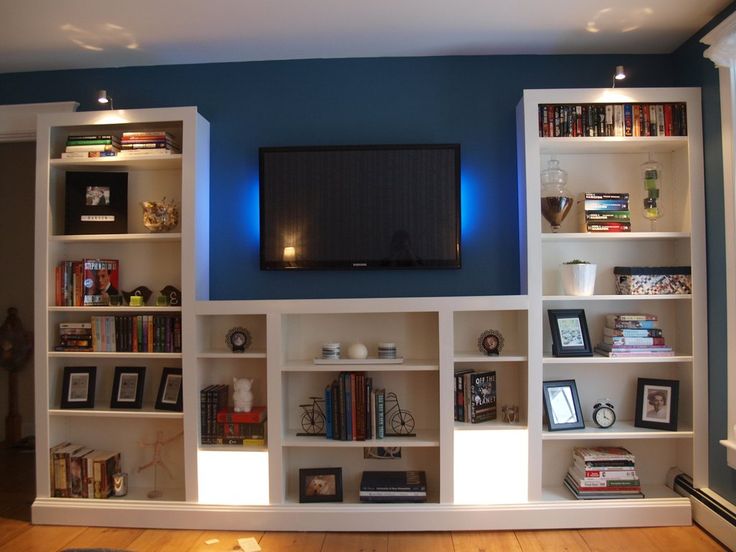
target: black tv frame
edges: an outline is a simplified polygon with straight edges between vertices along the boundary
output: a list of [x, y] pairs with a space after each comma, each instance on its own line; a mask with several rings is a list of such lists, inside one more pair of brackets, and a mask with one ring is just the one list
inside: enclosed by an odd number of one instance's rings
[[[442, 143], [440, 144], [393, 144], [294, 146], [259, 147], [259, 171], [260, 235], [259, 253], [261, 270], [398, 270], [457, 269], [461, 268], [461, 213], [460, 196], [461, 182], [460, 177], [461, 165], [460, 143]], [[353, 260], [341, 262], [303, 261], [296, 263], [291, 263], [287, 261], [267, 261], [264, 254], [263, 239], [263, 231], [265, 223], [264, 194], [264, 153], [279, 152], [346, 151], [400, 150], [403, 149], [449, 149], [454, 152], [455, 186], [455, 202], [456, 208], [454, 233], [455, 237], [455, 258], [451, 261], [428, 259], [420, 265], [401, 265], [395, 266], [383, 264], [369, 264]]]

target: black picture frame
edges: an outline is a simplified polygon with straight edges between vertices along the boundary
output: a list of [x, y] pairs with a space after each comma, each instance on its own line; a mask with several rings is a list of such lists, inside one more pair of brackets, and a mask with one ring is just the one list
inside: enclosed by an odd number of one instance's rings
[[329, 467], [327, 468], [308, 468], [299, 470], [299, 499], [300, 503], [326, 502], [343, 502], [342, 471], [342, 467]]
[[679, 394], [679, 380], [637, 378], [637, 388], [635, 422], [635, 427], [673, 431], [677, 431]]
[[94, 408], [95, 404], [96, 374], [96, 366], [72, 367], [68, 366], [64, 367], [61, 400], [60, 404], [62, 409], [71, 409]]
[[585, 426], [575, 380], [543, 381], [543, 396], [544, 408], [548, 423], [549, 431], [584, 429]]
[[110, 406], [111, 409], [142, 409], [146, 367], [123, 367], [117, 366], [115, 370], [111, 397]]
[[128, 172], [83, 172], [67, 171], [66, 176], [65, 201], [65, 224], [64, 231], [66, 235], [89, 234], [118, 234], [127, 232], [127, 190]]
[[570, 357], [593, 356], [593, 349], [589, 334], [585, 313], [584, 309], [548, 309], [548, 315], [552, 337], [552, 354], [556, 357]]
[[167, 367], [163, 368], [155, 405], [155, 408], [160, 410], [179, 411], [183, 411], [182, 395], [183, 387], [182, 368], [177, 368]]

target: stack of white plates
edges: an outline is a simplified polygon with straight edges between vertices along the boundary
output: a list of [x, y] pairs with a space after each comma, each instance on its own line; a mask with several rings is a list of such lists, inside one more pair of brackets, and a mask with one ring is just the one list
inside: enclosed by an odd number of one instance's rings
[[324, 343], [322, 346], [322, 359], [339, 359], [341, 351], [340, 347], [340, 343]]
[[395, 359], [397, 356], [397, 351], [395, 343], [390, 342], [378, 343], [378, 359]]

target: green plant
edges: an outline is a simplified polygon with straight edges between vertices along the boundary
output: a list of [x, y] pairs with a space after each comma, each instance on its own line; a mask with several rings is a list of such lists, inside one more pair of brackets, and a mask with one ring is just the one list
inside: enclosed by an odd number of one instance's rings
[[575, 260], [563, 262], [565, 263], [562, 264], [592, 264], [588, 261], [584, 261], [579, 259], [573, 259]]

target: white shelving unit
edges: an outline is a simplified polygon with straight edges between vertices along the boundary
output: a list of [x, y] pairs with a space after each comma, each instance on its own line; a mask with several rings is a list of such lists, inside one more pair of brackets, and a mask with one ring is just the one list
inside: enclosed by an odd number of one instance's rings
[[[40, 115], [37, 130], [35, 282], [37, 288], [35, 314], [35, 349], [37, 498], [33, 506], [33, 521], [56, 523], [75, 516], [96, 523], [89, 513], [96, 508], [111, 512], [107, 522], [132, 506], [155, 504], [161, 509], [190, 500], [196, 468], [195, 440], [188, 429], [192, 424], [187, 413], [156, 410], [154, 405], [163, 367], [182, 367], [192, 335], [192, 323], [186, 307], [67, 307], [55, 305], [55, 268], [60, 261], [90, 258], [112, 258], [120, 260], [120, 289], [129, 290], [144, 284], [155, 294], [169, 283], [182, 290], [182, 303], [192, 309], [198, 289], [207, 288], [208, 228], [200, 228], [193, 222], [208, 217], [209, 125], [193, 108], [156, 109]], [[58, 323], [89, 321], [92, 315], [168, 314], [182, 316], [183, 351], [166, 353], [98, 352], [54, 352], [58, 339]], [[54, 498], [50, 488], [48, 456], [50, 447], [65, 440], [97, 449], [120, 451], [123, 470], [128, 473], [130, 493], [125, 497], [106, 500]], [[64, 231], [65, 189], [66, 175], [68, 171], [128, 173], [127, 198], [127, 234], [66, 235]], [[148, 156], [144, 158], [105, 158], [61, 159], [69, 134], [101, 134], [145, 130], [167, 130], [182, 146], [182, 154]], [[59, 407], [64, 366], [96, 366], [96, 399], [92, 409], [63, 409]], [[115, 366], [144, 366], [146, 370], [142, 409], [113, 409], [109, 408]], [[140, 201], [165, 198], [174, 199], [180, 211], [180, 225], [171, 233], [149, 233], [144, 226]], [[137, 467], [149, 461], [153, 451], [138, 444], [154, 440], [159, 430], [166, 438], [182, 433], [182, 438], [172, 442], [163, 450], [163, 459], [174, 477], [159, 472], [157, 485], [164, 493], [156, 502], [146, 499], [146, 492], [153, 488], [153, 470], [138, 472]], [[189, 405], [194, 405], [185, 373], [184, 391]]]
[[[527, 90], [517, 109], [521, 190], [526, 208], [529, 315], [530, 325], [529, 382], [539, 397], [542, 381], [573, 379], [577, 385], [586, 426], [585, 430], [550, 432], [542, 424], [542, 403], [529, 403], [531, 443], [530, 457], [539, 459], [530, 478], [529, 500], [550, 503], [573, 498], [561, 485], [574, 446], [622, 445], [636, 454], [646, 498], [637, 502], [636, 516], [661, 517], [675, 524], [690, 503], [665, 487], [667, 471], [674, 465], [695, 476], [696, 486], [705, 485], [707, 438], [707, 336], [702, 133], [700, 119], [700, 93], [698, 89], [606, 89], [598, 90]], [[538, 106], [544, 104], [669, 103], [686, 102], [688, 136], [668, 137], [539, 137]], [[584, 308], [593, 345], [601, 340], [605, 313], [646, 312], [656, 313], [668, 344], [674, 345], [677, 356], [661, 358], [610, 358], [601, 356], [570, 358], [552, 357], [547, 309]], [[582, 192], [629, 192], [632, 221], [632, 233], [594, 234], [577, 232], [579, 209], [575, 205], [556, 234], [540, 213], [540, 173], [553, 156], [568, 173], [568, 189], [576, 200]], [[692, 266], [693, 295], [616, 296], [613, 266], [675, 266]], [[672, 379], [680, 381], [678, 430], [670, 432], [634, 427], [636, 384], [638, 377]], [[662, 199], [665, 211], [654, 232], [642, 214], [643, 187], [639, 167], [651, 155], [663, 165]], [[598, 264], [595, 294], [586, 298], [562, 295], [559, 265], [576, 257]], [[604, 396], [615, 403], [618, 421], [608, 430], [598, 429], [591, 420], [592, 404]], [[590, 508], [614, 501], [587, 501]], [[630, 508], [631, 500], [621, 502], [620, 509]], [[637, 523], [633, 516], [627, 523]]]
[[[180, 448], [168, 451], [176, 456], [174, 489], [165, 501], [145, 499], [145, 481], [131, 475], [136, 491], [122, 500], [50, 499], [47, 468], [39, 462], [34, 523], [263, 530], [342, 530], [365, 531], [513, 529], [690, 524], [690, 503], [665, 486], [666, 470], [675, 465], [694, 475], [697, 486], [704, 483], [707, 466], [705, 276], [702, 166], [699, 92], [692, 89], [615, 90], [564, 90], [526, 91], [518, 107], [519, 174], [522, 296], [293, 300], [209, 301], [207, 235], [209, 227], [206, 127], [192, 109], [132, 111], [120, 125], [173, 121], [185, 145], [180, 161], [132, 167], [137, 172], [173, 172], [171, 188], [181, 187], [182, 232], [154, 238], [133, 226], [127, 236], [68, 237], [53, 228], [59, 207], [49, 204], [49, 184], [56, 185], [67, 165], [56, 160], [65, 133], [102, 123], [100, 113], [42, 117], [39, 128], [37, 281], [45, 292], [37, 307], [37, 382], [38, 458], [44, 458], [54, 441], [85, 436], [93, 447], [114, 444], [123, 450], [129, 472], [137, 466], [138, 439], [153, 428], [185, 432]], [[50, 303], [50, 277], [57, 258], [109, 254], [117, 248], [156, 253], [173, 248], [172, 260], [150, 277], [182, 283], [183, 352], [179, 357], [105, 353], [84, 355], [51, 352], [56, 322], [88, 318], [90, 309], [55, 307]], [[410, 410], [416, 422], [416, 436], [354, 442], [299, 435], [303, 405], [324, 389], [341, 371], [359, 371], [398, 395], [402, 409]], [[58, 409], [58, 371], [69, 362], [90, 362], [106, 373], [118, 360], [127, 363], [140, 359], [155, 370], [179, 361], [184, 371], [184, 413], [165, 413], [152, 410], [150, 397], [141, 412], [112, 412], [101, 404], [91, 412]], [[537, 124], [537, 105], [539, 103], [687, 102], [689, 136], [653, 138], [539, 138]], [[678, 356], [652, 359], [558, 358], [551, 355], [547, 308], [584, 308], [593, 341], [601, 337], [603, 313], [633, 311], [655, 312]], [[543, 226], [539, 203], [539, 173], [551, 154], [569, 174], [571, 191], [630, 191], [635, 232], [606, 236], [576, 233], [574, 212], [556, 235]], [[232, 383], [233, 376], [254, 378], [254, 404], [268, 407], [266, 447], [201, 445], [199, 392], [210, 384]], [[623, 445], [636, 453], [646, 499], [578, 501], [561, 485], [575, 445]], [[499, 418], [502, 405], [519, 406], [519, 422], [458, 423], [453, 420], [454, 372], [467, 368], [496, 371]], [[615, 295], [612, 266], [691, 265], [695, 292], [689, 297]], [[429, 500], [421, 504], [361, 504], [358, 499], [360, 472], [371, 469], [422, 469], [428, 474]], [[637, 377], [667, 378], [681, 381], [678, 431], [667, 432], [635, 427], [633, 420]], [[576, 379], [587, 425], [583, 430], [550, 433], [542, 424], [542, 382], [553, 379]], [[638, 217], [639, 166], [651, 151], [665, 168], [665, 216], [654, 233]], [[298, 469], [334, 466], [343, 468], [344, 503], [299, 504]], [[315, 364], [323, 342], [364, 343], [374, 357], [377, 342], [395, 341], [403, 363]], [[563, 296], [557, 279], [558, 264], [576, 256], [599, 264], [595, 296]], [[593, 401], [604, 396], [616, 403], [619, 421], [609, 430], [596, 429], [589, 420]], [[505, 345], [499, 356], [486, 356], [478, 350], [478, 337], [489, 328], [503, 333]], [[232, 353], [224, 341], [229, 327], [247, 327], [253, 342], [245, 353]], [[364, 446], [402, 447], [401, 459], [379, 460], [364, 457]], [[130, 263], [134, 286], [143, 281], [144, 270], [121, 250], [123, 274]], [[91, 168], [116, 167], [114, 161], [85, 161]]]

